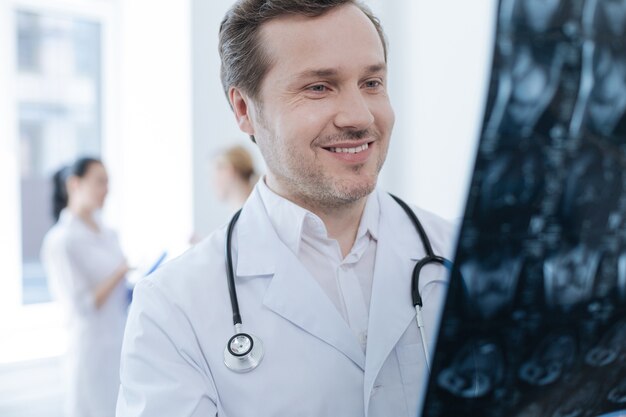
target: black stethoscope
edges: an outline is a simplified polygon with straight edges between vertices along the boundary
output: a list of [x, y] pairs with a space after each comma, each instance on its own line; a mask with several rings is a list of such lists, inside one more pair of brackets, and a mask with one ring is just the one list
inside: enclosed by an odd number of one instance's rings
[[[248, 372], [256, 368], [260, 363], [264, 354], [262, 342], [259, 338], [251, 334], [242, 332], [242, 323], [235, 286], [231, 247], [232, 233], [235, 225], [241, 213], [241, 209], [234, 214], [227, 228], [226, 245], [226, 267], [228, 285], [233, 315], [233, 320], [235, 333], [229, 340], [224, 351], [224, 364], [233, 371], [241, 373]], [[393, 199], [402, 207], [411, 220], [420, 237], [426, 256], [417, 262], [414, 268], [412, 276], [412, 298], [416, 313], [416, 321], [420, 334], [428, 371], [430, 374], [430, 363], [422, 313], [423, 302], [419, 292], [419, 277], [424, 266], [431, 264], [439, 264], [451, 270], [452, 262], [442, 257], [434, 254], [431, 244], [423, 227], [415, 214], [406, 203], [399, 198], [390, 194]]]

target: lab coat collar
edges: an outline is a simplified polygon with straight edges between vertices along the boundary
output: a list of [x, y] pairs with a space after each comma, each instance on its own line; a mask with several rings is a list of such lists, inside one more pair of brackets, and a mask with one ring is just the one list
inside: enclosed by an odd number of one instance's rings
[[311, 231], [321, 234], [325, 233], [325, 227], [320, 218], [307, 210], [280, 196], [270, 189], [265, 182], [265, 176], [258, 183], [256, 187], [264, 207], [265, 207], [269, 222], [271, 223], [278, 237], [294, 254], [298, 254], [303, 229], [306, 221], [311, 225]]
[[62, 209], [59, 215], [59, 217], [58, 222], [62, 224], [66, 224], [72, 221], [75, 217], [73, 213], [67, 207], [63, 209]]
[[[99, 234], [91, 228], [78, 216], [74, 213], [67, 207], [62, 209], [59, 215], [58, 224], [67, 225], [67, 226], [76, 227], [83, 231], [93, 234]], [[102, 219], [102, 214], [101, 210], [95, 210], [92, 215], [94, 221], [100, 230], [101, 231], [103, 230], [104, 226]]]
[[272, 275], [275, 271], [276, 260], [275, 243], [271, 237], [276, 235], [274, 229], [269, 221], [267, 213], [259, 193], [257, 185], [244, 205], [235, 230], [237, 237], [237, 246], [232, 250], [237, 252], [237, 262], [236, 275], [240, 277], [245, 276]]
[[370, 307], [365, 375], [364, 380], [364, 395], [366, 415], [369, 405], [370, 395], [376, 379], [384, 363], [395, 346], [414, 318], [414, 310], [411, 297], [411, 277], [415, 261], [422, 258], [425, 254], [416, 231], [412, 229], [407, 230], [408, 221], [401, 221], [408, 216], [402, 209], [388, 194], [380, 192], [379, 197], [381, 208], [380, 227]]

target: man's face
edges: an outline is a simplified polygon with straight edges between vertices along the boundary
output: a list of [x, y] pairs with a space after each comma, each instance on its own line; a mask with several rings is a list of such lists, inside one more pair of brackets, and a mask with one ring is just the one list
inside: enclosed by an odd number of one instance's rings
[[378, 174], [384, 162], [395, 117], [387, 93], [387, 77], [383, 46], [375, 27], [356, 6], [348, 5], [339, 7], [317, 18], [297, 16], [282, 17], [266, 23], [261, 30], [261, 43], [273, 62], [262, 83], [258, 100], [245, 99], [247, 122], [240, 117], [241, 106], [234, 105], [240, 125], [245, 132], [254, 135], [268, 167], [267, 184], [277, 193], [307, 208], [334, 208], [357, 201], [371, 193], [375, 186]]

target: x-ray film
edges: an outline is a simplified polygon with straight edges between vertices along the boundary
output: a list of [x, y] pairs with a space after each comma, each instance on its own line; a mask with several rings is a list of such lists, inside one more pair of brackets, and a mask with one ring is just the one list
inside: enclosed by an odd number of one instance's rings
[[476, 416], [483, 417], [585, 417], [626, 416], [626, 0], [500, 0], [497, 30], [488, 100], [476, 162], [457, 250], [422, 417]]

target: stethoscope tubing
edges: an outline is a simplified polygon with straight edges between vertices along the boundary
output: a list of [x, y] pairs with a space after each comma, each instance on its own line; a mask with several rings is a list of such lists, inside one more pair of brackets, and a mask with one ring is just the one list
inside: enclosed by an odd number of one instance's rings
[[[404, 201], [392, 194], [389, 194], [403, 209], [409, 217], [419, 236], [426, 254], [422, 259], [418, 261], [413, 270], [411, 291], [413, 304], [416, 312], [416, 320], [419, 331], [428, 373], [430, 374], [430, 364], [429, 353], [424, 326], [423, 316], [422, 315], [423, 301], [419, 291], [419, 282], [421, 271], [424, 266], [431, 264], [439, 264], [451, 270], [452, 262], [443, 257], [434, 254], [430, 241], [421, 223], [413, 211]], [[234, 272], [231, 246], [234, 227], [243, 209], [239, 209], [233, 216], [228, 225], [226, 237], [226, 267], [228, 286], [232, 310], [233, 322], [235, 329], [235, 334], [240, 334], [242, 323], [234, 279]], [[254, 369], [255, 365], [248, 370]]]
[[449, 269], [452, 267], [452, 262], [443, 257], [434, 254], [430, 241], [421, 223], [411, 208], [402, 200], [398, 197], [392, 194], [389, 194], [404, 210], [409, 217], [420, 237], [426, 256], [418, 261], [413, 271], [412, 288], [412, 295], [413, 305], [416, 306], [423, 307], [423, 302], [419, 290], [419, 280], [421, 271], [424, 266], [431, 264], [439, 264]]
[[238, 328], [242, 323], [234, 279], [234, 270], [233, 266], [231, 244], [234, 227], [241, 213], [242, 209], [239, 209], [233, 216], [228, 226], [226, 238], [226, 243], [225, 247], [226, 251], [226, 267], [228, 287], [229, 291], [233, 318], [233, 323], [237, 330]]

